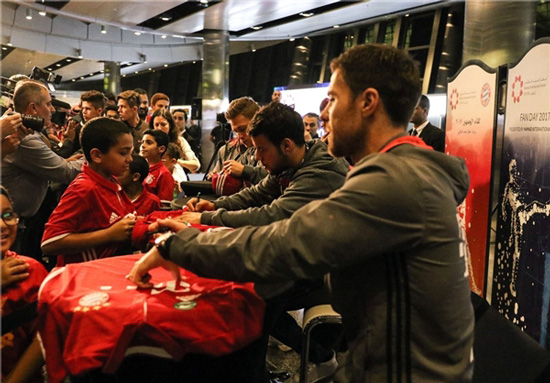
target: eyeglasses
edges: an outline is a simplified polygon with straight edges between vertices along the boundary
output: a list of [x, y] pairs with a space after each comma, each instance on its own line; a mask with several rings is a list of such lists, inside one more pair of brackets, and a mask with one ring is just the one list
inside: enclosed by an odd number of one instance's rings
[[316, 127], [317, 123], [314, 122], [310, 123], [309, 124], [304, 122], [304, 125], [307, 129], [308, 125], [311, 129], [312, 128]]
[[18, 224], [19, 222], [19, 217], [16, 213], [12, 211], [7, 211], [9, 212], [2, 213], [1, 218], [4, 223], [8, 226], [13, 226]]

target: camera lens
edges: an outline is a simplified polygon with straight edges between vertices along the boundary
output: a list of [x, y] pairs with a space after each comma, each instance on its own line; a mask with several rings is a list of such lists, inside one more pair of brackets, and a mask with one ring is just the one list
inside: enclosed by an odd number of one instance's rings
[[27, 128], [36, 131], [40, 131], [43, 129], [44, 125], [44, 119], [36, 116], [22, 114], [21, 116], [23, 125]]

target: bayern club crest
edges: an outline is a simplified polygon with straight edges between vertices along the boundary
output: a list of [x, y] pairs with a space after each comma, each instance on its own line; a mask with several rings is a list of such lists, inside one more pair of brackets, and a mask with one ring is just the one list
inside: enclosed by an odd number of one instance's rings
[[482, 88], [481, 91], [480, 97], [482, 106], [486, 107], [489, 103], [491, 98], [491, 86], [487, 83], [485, 83]]
[[82, 297], [79, 301], [78, 306], [74, 310], [75, 312], [79, 311], [86, 312], [90, 310], [98, 310], [103, 307], [108, 306], [109, 295], [104, 292], [93, 292]]

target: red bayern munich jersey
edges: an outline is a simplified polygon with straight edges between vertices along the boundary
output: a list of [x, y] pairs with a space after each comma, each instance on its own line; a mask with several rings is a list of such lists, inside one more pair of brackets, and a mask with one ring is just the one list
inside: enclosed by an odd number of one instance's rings
[[67, 374], [78, 375], [100, 367], [104, 373], [114, 373], [125, 355], [138, 352], [159, 356], [170, 356], [177, 361], [188, 353], [200, 353], [217, 356], [241, 349], [259, 337], [263, 324], [264, 302], [256, 293], [252, 283], [242, 284], [198, 277], [182, 268], [182, 283], [177, 287], [170, 272], [161, 268], [151, 270], [153, 289], [137, 289], [135, 284], [125, 278], [142, 254], [133, 254], [77, 264], [54, 269], [43, 283], [39, 295], [39, 333], [45, 352], [49, 383], [60, 383]]
[[[44, 244], [58, 240], [70, 234], [91, 232], [106, 228], [130, 214], [135, 214], [135, 208], [123, 190], [119, 182], [113, 177], [109, 180], [94, 171], [85, 164], [81, 172], [71, 183], [61, 198], [59, 203], [51, 215], [46, 225], [41, 244]], [[82, 262], [112, 256], [119, 248], [119, 244], [109, 244], [85, 250], [79, 253], [58, 256], [57, 267], [70, 263]]]
[[160, 210], [161, 205], [160, 200], [157, 196], [143, 188], [142, 192], [136, 199], [132, 200], [134, 206], [136, 211], [137, 216], [145, 216], [150, 214], [156, 211]]
[[161, 201], [171, 201], [173, 198], [174, 186], [175, 186], [173, 177], [171, 173], [164, 165], [162, 161], [154, 165], [150, 166], [148, 175], [143, 182], [143, 186], [150, 192], [158, 196]]
[[[2, 317], [12, 313], [37, 300], [38, 291], [42, 282], [48, 274], [43, 265], [37, 261], [29, 257], [17, 255], [15, 252], [8, 251], [5, 257], [14, 257], [25, 260], [29, 265], [29, 277], [22, 281], [2, 288], [2, 307], [1, 309]], [[1, 360], [2, 380], [10, 373], [19, 359], [32, 342], [36, 331], [36, 320], [33, 320], [3, 335], [1, 339]], [[41, 374], [39, 372], [30, 382], [42, 382]]]

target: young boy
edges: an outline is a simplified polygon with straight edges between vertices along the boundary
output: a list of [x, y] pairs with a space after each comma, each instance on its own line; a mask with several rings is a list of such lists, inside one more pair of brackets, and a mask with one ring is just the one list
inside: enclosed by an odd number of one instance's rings
[[87, 261], [111, 256], [115, 254], [128, 253], [124, 245], [129, 245], [132, 229], [135, 223], [135, 210], [134, 206], [115, 177], [124, 175], [132, 161], [133, 139], [130, 129], [124, 123], [104, 117], [98, 117], [87, 122], [82, 129], [80, 140], [88, 164], [83, 166], [82, 173], [73, 180], [63, 195], [58, 205], [51, 215], [45, 227], [41, 247], [45, 255], [58, 255], [57, 265]]
[[155, 211], [160, 210], [160, 199], [155, 195], [145, 190], [142, 184], [149, 173], [149, 166], [146, 160], [141, 156], [133, 154], [129, 168], [122, 177], [117, 177], [127, 195], [132, 202], [136, 210], [137, 216], [145, 216], [150, 214]]
[[140, 155], [146, 159], [149, 165], [149, 174], [143, 182], [145, 189], [159, 197], [162, 204], [169, 204], [173, 198], [174, 186], [174, 181], [171, 172], [163, 165], [162, 158], [168, 146], [169, 140], [168, 135], [162, 131], [150, 129], [144, 132], [140, 149]]
[[174, 179], [174, 198], [177, 198], [182, 191], [181, 182], [188, 181], [187, 175], [182, 167], [178, 163], [178, 161], [181, 157], [181, 151], [178, 145], [174, 143], [169, 143], [167, 150], [163, 158], [164, 165], [171, 173]]

